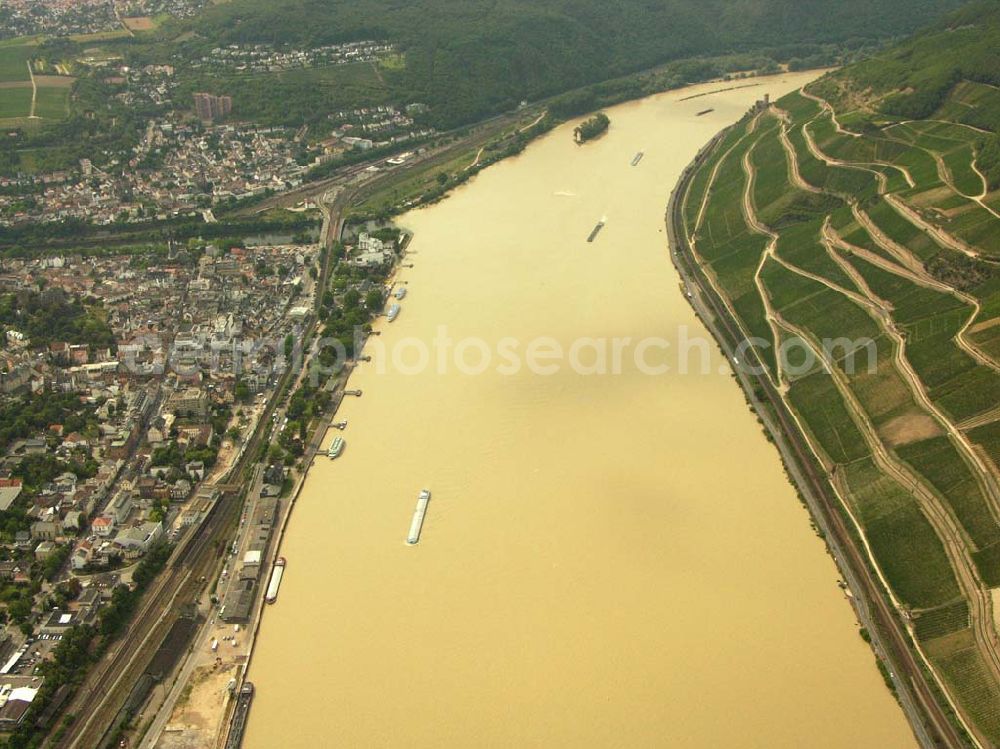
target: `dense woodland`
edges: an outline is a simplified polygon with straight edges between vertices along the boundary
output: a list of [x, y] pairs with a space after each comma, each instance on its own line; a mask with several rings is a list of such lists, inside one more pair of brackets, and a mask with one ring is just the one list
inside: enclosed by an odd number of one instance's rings
[[[967, 5], [903, 43], [838, 73], [819, 90], [837, 102], [839, 92], [867, 92], [869, 97], [878, 100], [876, 109], [888, 116], [917, 119], [930, 117], [941, 107], [956, 84], [963, 80], [995, 86], [1000, 85], [1000, 4], [994, 0], [981, 0]], [[968, 124], [995, 131], [1000, 127], [1000, 113], [991, 107], [980, 107], [970, 111]]]
[[574, 129], [574, 138], [578, 143], [582, 143], [597, 137], [606, 132], [610, 124], [610, 120], [606, 114], [602, 112], [598, 113], [586, 120]]
[[[104, 42], [102, 48], [121, 57], [133, 68], [150, 63], [168, 63], [177, 69], [174, 105], [185, 109], [194, 90], [206, 90], [234, 97], [234, 118], [268, 125], [311, 126], [311, 137], [319, 137], [331, 127], [329, 112], [374, 104], [425, 102], [431, 108], [417, 117], [417, 125], [449, 130], [545, 97], [555, 119], [564, 119], [682, 85], [746, 71], [774, 72], [781, 63], [792, 69], [839, 64], [875, 53], [886, 39], [907, 33], [961, 4], [963, 0], [810, 0], [794, 3], [787, 0], [665, 0], [655, 3], [633, 0], [609, 4], [591, 0], [516, 0], [498, 5], [477, 0], [415, 0], [401, 4], [387, 0], [234, 0], [209, 7], [193, 20], [168, 22], [155, 34]], [[38, 129], [16, 130], [0, 141], [0, 175], [74, 168], [82, 158], [121, 158], [137, 143], [150, 119], [164, 114], [169, 105], [125, 104], [114, 96], [120, 91], [99, 70], [80, 76], [73, 88], [71, 117]], [[225, 43], [268, 43], [301, 47], [363, 39], [388, 40], [404, 54], [390, 65], [352, 65], [237, 76], [189, 64]], [[5, 229], [0, 238], [4, 251], [41, 243], [110, 239], [125, 227], [96, 231], [76, 220]], [[52, 64], [83, 52], [82, 43], [52, 38], [39, 44], [38, 56]], [[353, 153], [315, 169], [308, 177], [317, 178], [363, 155]], [[130, 241], [146, 241], [159, 228], [148, 222], [140, 232], [127, 229]], [[175, 228], [177, 239], [189, 236], [188, 227]], [[940, 91], [956, 76], [950, 70]], [[900, 104], [919, 109], [917, 100]]]
[[[573, 116], [628, 99], [735, 71], [774, 70], [779, 62], [793, 69], [841, 64], [872, 53], [884, 41], [910, 32], [963, 2], [959, 0], [862, 0], [791, 2], [787, 0], [661, 0], [626, 0], [611, 4], [590, 0], [521, 0], [500, 4], [475, 0], [417, 0], [401, 3], [379, 0], [237, 0], [207, 7], [196, 19], [167, 22], [157, 33], [105, 41], [101, 49], [121, 56], [133, 69], [151, 63], [167, 63], [177, 68], [175, 104], [184, 109], [198, 89], [234, 97], [234, 119], [292, 127], [310, 124], [314, 137], [330, 129], [329, 112], [376, 104], [422, 102], [431, 106], [416, 124], [445, 130], [461, 126], [532, 101], [588, 87], [556, 103], [556, 116]], [[164, 114], [166, 107], [147, 104], [125, 104], [114, 97], [122, 88], [108, 83], [100, 70], [80, 75], [72, 92], [70, 118], [44, 127], [18, 130], [0, 141], [0, 174], [14, 176], [25, 168], [21, 155], [31, 153], [29, 173], [71, 168], [82, 158], [123, 153], [137, 143], [149, 118]], [[391, 65], [350, 65], [239, 76], [188, 65], [223, 43], [267, 43], [302, 47], [364, 39], [390, 40], [404, 55]], [[63, 37], [41, 42], [37, 55], [51, 64], [78, 56], [86, 45]], [[652, 69], [637, 80], [631, 74]]]
[[78, 343], [85, 343], [93, 347], [113, 348], [115, 344], [114, 335], [97, 307], [88, 308], [79, 299], [71, 298], [58, 291], [49, 296], [32, 292], [0, 295], [0, 329], [16, 331], [22, 334], [35, 346], [45, 346], [54, 341]]
[[213, 43], [252, 42], [319, 44], [366, 38], [388, 39], [405, 52], [406, 65], [402, 69], [382, 71], [387, 83], [413, 100], [431, 104], [435, 125], [453, 127], [514, 106], [521, 100], [532, 100], [679, 59], [765, 49], [781, 62], [808, 58], [830, 42], [851, 44], [908, 33], [961, 4], [961, 0], [803, 0], [749, 0], [741, 3], [722, 0], [665, 0], [655, 3], [639, 0], [609, 3], [598, 0], [547, 0], [492, 2], [481, 0], [420, 0], [403, 4], [389, 0], [294, 0], [276, 3], [269, 0], [237, 0], [211, 7], [190, 25], [199, 37]]

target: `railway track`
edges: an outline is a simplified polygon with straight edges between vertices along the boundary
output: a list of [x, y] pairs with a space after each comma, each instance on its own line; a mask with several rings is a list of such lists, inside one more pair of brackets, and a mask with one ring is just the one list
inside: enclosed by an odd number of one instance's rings
[[[221, 495], [207, 518], [183, 539], [141, 600], [138, 609], [122, 634], [91, 669], [65, 711], [78, 717], [59, 738], [47, 737], [42, 746], [52, 749], [90, 749], [104, 745], [115, 732], [117, 722], [134, 686], [145, 673], [155, 653], [186, 605], [198, 600], [226, 552], [229, 537], [236, 531], [244, 492], [231, 490], [233, 485], [245, 487], [263, 441], [270, 433], [272, 417], [297, 379], [294, 368], [285, 370], [239, 461], [226, 477], [227, 490]], [[452, 157], [457, 150], [487, 139], [525, 113], [497, 115], [478, 124], [471, 136], [432, 151], [391, 172], [368, 172], [371, 162], [342, 168], [336, 175], [279, 195], [233, 215], [247, 215], [275, 205], [324, 194], [336, 187], [342, 188], [324, 208], [328, 216], [328, 234], [321, 238], [328, 250], [342, 232], [344, 208], [365, 194], [420, 169], [428, 168]], [[317, 282], [318, 291], [326, 287], [335, 261], [327, 251]], [[313, 315], [303, 331], [303, 339], [309, 339], [317, 328], [317, 317]], [[373, 177], [358, 181], [366, 171]], [[323, 293], [316, 293], [317, 308]]]
[[224, 551], [224, 544], [218, 543], [237, 521], [239, 504], [236, 496], [224, 495], [218, 501], [211, 514], [186, 542], [174, 552], [166, 568], [157, 578], [152, 589], [143, 596], [141, 607], [126, 630], [97, 665], [77, 695], [69, 711], [79, 716], [61, 740], [51, 742], [49, 746], [68, 749], [100, 747], [109, 732], [115, 728], [112, 724], [135, 684], [147, 669], [157, 649], [180, 614], [182, 606], [197, 599], [205, 585], [203, 578], [210, 574]]
[[[207, 517], [175, 549], [165, 567], [142, 598], [139, 609], [124, 632], [91, 670], [66, 711], [78, 716], [61, 738], [47, 740], [44, 746], [54, 749], [91, 749], [101, 746], [118, 726], [113, 725], [134, 686], [146, 671], [157, 649], [181, 613], [184, 604], [196, 601], [202, 594], [225, 552], [229, 537], [236, 531], [244, 494], [230, 490], [221, 495]], [[239, 460], [229, 473], [226, 483], [247, 486], [261, 446], [269, 434], [273, 415], [283, 400], [289, 385], [295, 381], [297, 373], [291, 366], [282, 373], [280, 380]], [[337, 236], [342, 225], [339, 210], [351, 196], [345, 194], [330, 205], [332, 230], [330, 240]], [[320, 277], [320, 285], [328, 279], [332, 262], [332, 253], [327, 253]], [[306, 326], [304, 337], [310, 337], [316, 328], [315, 315]]]
[[[93, 668], [66, 711], [79, 716], [60, 739], [48, 741], [43, 745], [55, 749], [89, 749], [100, 746], [117, 727], [113, 725], [135, 684], [147, 669], [158, 647], [181, 613], [182, 604], [197, 600], [225, 552], [229, 537], [236, 531], [243, 498], [242, 492], [227, 491], [222, 494], [205, 520], [175, 549], [166, 566], [142, 599], [139, 610], [113, 646]], [[297, 374], [293, 368], [287, 368], [281, 378], [238, 462], [228, 474], [226, 483], [247, 486], [262, 443], [269, 434], [272, 418]], [[326, 208], [330, 213], [330, 234], [322, 239], [328, 248], [339, 235], [343, 225], [342, 209], [353, 197], [357, 190], [338, 195]], [[318, 289], [325, 288], [333, 265], [332, 253], [327, 251], [317, 284]], [[306, 326], [303, 337], [310, 337], [317, 327], [314, 316]], [[317, 306], [322, 295], [316, 294]]]

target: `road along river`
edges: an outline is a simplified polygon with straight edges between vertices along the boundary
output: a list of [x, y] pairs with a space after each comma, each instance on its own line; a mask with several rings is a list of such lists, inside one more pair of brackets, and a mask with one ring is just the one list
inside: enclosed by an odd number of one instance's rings
[[[807, 82], [808, 73], [762, 79], [759, 86], [681, 100], [725, 84], [709, 84], [611, 108], [608, 134], [580, 147], [573, 143], [571, 122], [534, 143], [519, 157], [492, 167], [441, 204], [405, 215], [399, 222], [415, 234], [401, 279], [409, 289], [394, 323], [383, 320], [350, 384], [365, 396], [346, 400], [337, 417], [349, 420], [341, 458], [318, 457], [298, 500], [280, 553], [288, 559], [279, 600], [266, 611], [249, 676], [258, 688], [244, 745], [253, 749], [276, 747], [812, 747], [889, 749], [916, 745], [904, 717], [884, 685], [837, 581], [837, 572], [722, 356], [685, 301], [668, 256], [663, 217], [669, 192], [698, 149], [767, 91], [774, 98]], [[420, 489], [433, 492], [417, 546], [405, 543]], [[602, 217], [606, 223], [591, 243], [586, 239]]]

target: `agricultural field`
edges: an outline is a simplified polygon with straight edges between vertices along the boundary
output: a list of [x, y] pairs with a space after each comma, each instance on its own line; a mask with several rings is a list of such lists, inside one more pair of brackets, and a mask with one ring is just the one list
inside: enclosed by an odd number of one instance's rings
[[[799, 370], [770, 360], [771, 375], [864, 534], [873, 559], [898, 601], [912, 614], [916, 636], [933, 646], [933, 659], [968, 717], [1000, 744], [1000, 679], [985, 667], [985, 644], [968, 636], [979, 611], [970, 605], [969, 579], [984, 587], [1000, 585], [1000, 320], [1000, 267], [978, 258], [1000, 255], [1000, 216], [991, 212], [987, 183], [977, 164], [982, 134], [957, 116], [963, 100], [1000, 107], [1000, 89], [960, 84], [935, 118], [886, 121], [874, 128], [855, 112], [831, 111], [805, 93], [794, 93], [753, 114], [726, 133], [692, 178], [682, 214], [693, 252], [748, 334], [770, 341], [800, 336], [823, 356], [831, 368]], [[845, 132], [845, 122], [864, 127], [864, 133]], [[945, 551], [949, 547], [967, 550], [961, 559]]]
[[892, 241], [906, 248], [922, 260], [928, 260], [942, 252], [943, 248], [936, 240], [897, 212], [889, 203], [881, 199], [877, 199], [865, 207], [865, 211], [877, 229], [884, 233]]
[[991, 460], [1000, 467], [1000, 420], [998, 420], [970, 429], [968, 433], [969, 437], [982, 446]]
[[989, 669], [983, 661], [983, 657], [974, 644], [970, 629], [963, 629], [932, 641], [927, 648], [931, 659], [943, 673], [946, 682], [976, 724], [990, 736], [1000, 735], [1000, 692]]
[[929, 608], [954, 603], [960, 592], [940, 541], [915, 501], [904, 488], [881, 473], [870, 460], [863, 460], [847, 467], [846, 482], [869, 540], [895, 593], [912, 608]]
[[944, 606], [921, 613], [915, 620], [915, 630], [918, 638], [925, 641], [930, 640], [965, 629], [969, 626], [969, 617], [968, 604], [961, 600]]
[[948, 438], [940, 436], [901, 447], [899, 451], [901, 457], [911, 465], [942, 495], [947, 498], [965, 531], [977, 548], [984, 548], [1000, 541], [1000, 528], [986, 501], [975, 476]]
[[[921, 232], [928, 226], [942, 233], [933, 240], [926, 238], [915, 251], [934, 252], [933, 243], [964, 247], [967, 251], [1000, 258], [1000, 212], [995, 196], [991, 195], [983, 172], [975, 163], [984, 138], [984, 132], [968, 124], [954, 98], [936, 116], [947, 119], [897, 122], [858, 139], [837, 131], [832, 117], [822, 112], [803, 125], [826, 155], [858, 167], [887, 169], [882, 174], [892, 174], [886, 190], [907, 204], [920, 218], [922, 225], [914, 225], [910, 219], [888, 215], [900, 212], [881, 205], [875, 209], [881, 215], [877, 220], [892, 238], [908, 246], [915, 230]], [[970, 106], [1000, 110], [1000, 89], [971, 83], [958, 85], [952, 97], [972, 97], [976, 103]], [[806, 160], [803, 173], [815, 175], [817, 168]], [[792, 128], [791, 138], [798, 141], [801, 136]], [[793, 99], [791, 107], [802, 107]], [[819, 182], [819, 186], [828, 187], [829, 183]]]
[[832, 464], [845, 465], [869, 456], [861, 434], [846, 407], [838, 396], [832, 379], [823, 372], [817, 372], [794, 382], [790, 389], [790, 399], [810, 430]]
[[995, 87], [972, 81], [961, 81], [952, 90], [934, 115], [934, 119], [944, 120], [992, 130], [1000, 121], [1000, 98]]
[[[688, 233], [692, 234], [696, 231], [698, 217], [710, 185], [711, 169], [706, 168], [697, 172], [686, 195], [684, 212], [685, 228]], [[725, 133], [723, 138], [716, 147], [717, 153], [724, 153], [730, 150], [745, 134], [740, 128], [731, 128]]]
[[25, 118], [30, 114], [32, 98], [32, 88], [26, 87], [0, 89], [0, 120], [10, 119]]
[[29, 76], [28, 63], [36, 48], [33, 44], [9, 44], [0, 44], [0, 85], [13, 82], [26, 82], [30, 80]]
[[85, 34], [73, 34], [69, 36], [71, 40], [82, 44], [118, 40], [127, 38], [131, 36], [130, 32], [124, 29], [117, 29], [108, 31]]
[[66, 118], [69, 114], [70, 94], [74, 78], [55, 75], [34, 75], [34, 83], [37, 87], [33, 113], [32, 108], [33, 90], [31, 66], [38, 48], [32, 39], [19, 39], [0, 43], [0, 125], [37, 126], [46, 120], [58, 120]]
[[38, 87], [35, 108], [35, 116], [45, 119], [57, 120], [66, 118], [69, 113], [69, 100], [70, 88], [62, 85]]
[[20, 125], [65, 119], [69, 114], [71, 86], [72, 78], [61, 78], [57, 83], [39, 84], [34, 104], [34, 114], [32, 118], [32, 106], [33, 90], [30, 84], [13, 88], [3, 88], [0, 97], [0, 122], [8, 121], [8, 125], [15, 120]]
[[[711, 197], [705, 207], [701, 222], [689, 228], [697, 245], [704, 248], [706, 264], [715, 281], [725, 292], [749, 336], [773, 342], [774, 336], [766, 317], [766, 311], [755, 285], [755, 275], [767, 243], [766, 238], [751, 231], [741, 208], [742, 195], [747, 183], [741, 163], [754, 140], [742, 137], [745, 131], [725, 153], [713, 178], [707, 187]], [[773, 345], [762, 354], [765, 364], [773, 374], [777, 366]]]

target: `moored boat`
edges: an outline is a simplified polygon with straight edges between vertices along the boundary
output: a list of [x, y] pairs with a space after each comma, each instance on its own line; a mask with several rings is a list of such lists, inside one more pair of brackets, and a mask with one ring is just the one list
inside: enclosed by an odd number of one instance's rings
[[274, 564], [265, 597], [265, 603], [272, 604], [276, 601], [286, 561], [284, 557], [279, 557]]

